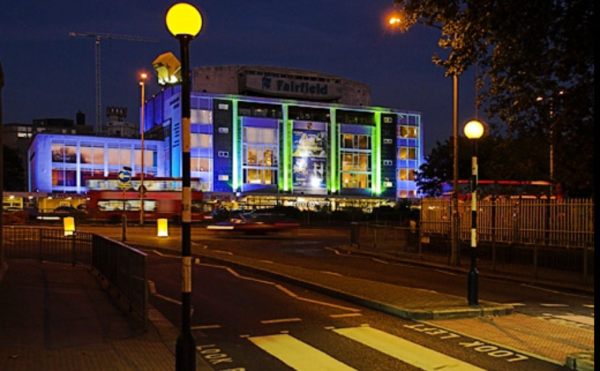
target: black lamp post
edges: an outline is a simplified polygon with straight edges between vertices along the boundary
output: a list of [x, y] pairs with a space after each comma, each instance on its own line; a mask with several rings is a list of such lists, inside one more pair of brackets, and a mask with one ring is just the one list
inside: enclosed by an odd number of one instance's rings
[[478, 272], [476, 263], [477, 257], [477, 191], [478, 175], [477, 152], [477, 141], [483, 136], [485, 129], [484, 124], [480, 121], [475, 119], [470, 121], [465, 124], [464, 131], [465, 136], [472, 141], [472, 157], [471, 196], [471, 261], [467, 284], [468, 288], [467, 298], [470, 306], [478, 305]]
[[189, 52], [189, 44], [192, 39], [199, 34], [202, 27], [202, 18], [200, 12], [192, 5], [185, 3], [177, 3], [168, 10], [166, 17], [166, 24], [169, 32], [179, 40], [180, 46], [181, 72], [182, 156], [182, 203], [181, 226], [182, 262], [182, 294], [181, 331], [176, 343], [176, 371], [195, 370], [196, 358], [196, 344], [190, 328], [191, 314], [192, 270], [191, 243], [191, 165], [190, 157], [191, 137], [191, 126]]

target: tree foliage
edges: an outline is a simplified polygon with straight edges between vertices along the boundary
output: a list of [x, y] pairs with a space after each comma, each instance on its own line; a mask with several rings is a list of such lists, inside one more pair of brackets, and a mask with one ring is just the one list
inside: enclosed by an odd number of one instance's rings
[[22, 191], [26, 189], [25, 182], [25, 171], [23, 168], [21, 158], [17, 151], [7, 146], [3, 146], [4, 150], [3, 156], [4, 166], [4, 175], [3, 179], [5, 191]]
[[483, 103], [489, 117], [497, 117], [506, 123], [510, 134], [532, 136], [553, 144], [555, 152], [555, 178], [570, 195], [583, 195], [593, 192], [593, 101], [594, 97], [593, 28], [593, 0], [476, 0], [395, 0], [397, 4], [404, 8], [408, 24], [423, 23], [441, 29], [439, 45], [446, 52], [444, 56], [434, 55], [433, 61], [444, 68], [447, 75], [459, 74], [472, 65], [478, 65], [479, 103]]
[[[538, 137], [528, 135], [501, 135], [498, 130], [492, 130], [491, 134], [478, 141], [478, 158], [479, 178], [489, 180], [544, 180], [548, 173], [547, 151], [545, 146], [540, 146]], [[442, 194], [442, 183], [452, 181], [452, 146], [449, 139], [443, 142], [437, 142], [416, 175], [416, 181], [420, 191], [429, 196], [438, 196]], [[465, 137], [460, 137], [458, 163], [459, 179], [469, 179], [471, 175], [470, 160], [472, 153], [472, 144]]]

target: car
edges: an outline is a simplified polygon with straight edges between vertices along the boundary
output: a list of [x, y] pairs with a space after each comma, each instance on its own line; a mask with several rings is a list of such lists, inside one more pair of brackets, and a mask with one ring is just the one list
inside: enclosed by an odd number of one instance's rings
[[277, 232], [297, 228], [299, 227], [299, 223], [295, 221], [285, 219], [284, 215], [269, 213], [259, 213], [238, 211], [230, 212], [230, 216], [229, 220], [220, 222], [207, 226], [207, 229], [212, 230], [226, 230], [243, 232], [247, 234], [265, 234], [269, 232]]

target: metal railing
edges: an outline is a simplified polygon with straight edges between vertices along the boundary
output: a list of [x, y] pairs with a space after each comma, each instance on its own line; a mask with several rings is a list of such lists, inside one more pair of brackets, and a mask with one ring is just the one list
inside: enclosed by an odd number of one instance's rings
[[[488, 199], [478, 201], [477, 225], [478, 241], [511, 244], [550, 246], [565, 248], [594, 248], [594, 230], [593, 201], [589, 199], [569, 199], [563, 200], [549, 199]], [[422, 234], [427, 235], [448, 235], [450, 230], [450, 201], [445, 199], [423, 199], [421, 206], [421, 218]], [[459, 207], [460, 239], [466, 241], [470, 240], [470, 202], [460, 201]]]
[[4, 228], [4, 251], [7, 259], [16, 258], [37, 259], [41, 261], [49, 261], [76, 264], [82, 264], [93, 268], [113, 287], [117, 290], [118, 296], [126, 302], [129, 312], [141, 320], [145, 329], [147, 324], [148, 301], [146, 267], [146, 254], [120, 242], [94, 234], [83, 232], [77, 232], [71, 236], [65, 236], [62, 228], [17, 227], [11, 226]]
[[20, 227], [8, 226], [4, 228], [4, 244], [5, 256], [8, 258], [25, 258], [66, 263], [91, 265], [92, 237], [91, 233], [78, 232], [70, 236], [65, 236], [62, 228], [45, 228], [18, 226]]
[[106, 237], [94, 234], [92, 237], [92, 256], [91, 258], [92, 266], [110, 282], [126, 300], [130, 312], [138, 316], [143, 322], [146, 328], [148, 308], [147, 275], [146, 277], [147, 258], [146, 254], [123, 243]]

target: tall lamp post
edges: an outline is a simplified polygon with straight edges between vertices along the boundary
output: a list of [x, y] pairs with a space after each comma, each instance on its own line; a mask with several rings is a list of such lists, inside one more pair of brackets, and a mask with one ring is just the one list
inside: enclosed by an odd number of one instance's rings
[[145, 225], [144, 224], [144, 205], [143, 201], [144, 197], [144, 181], [145, 159], [144, 135], [145, 129], [145, 83], [148, 76], [147, 73], [144, 72], [139, 75], [139, 80], [141, 99], [140, 125], [141, 143], [141, 163], [140, 184], [139, 188], [140, 206], [140, 212], [139, 221], [141, 226]]
[[466, 123], [464, 127], [464, 133], [467, 138], [471, 140], [472, 146], [472, 157], [471, 193], [471, 255], [470, 269], [468, 275], [468, 283], [467, 281], [468, 291], [467, 296], [469, 305], [473, 306], [478, 305], [478, 272], [476, 264], [477, 256], [477, 193], [478, 175], [477, 152], [477, 142], [483, 135], [485, 131], [485, 125], [480, 121], [475, 119]]
[[202, 27], [202, 17], [199, 11], [192, 5], [185, 3], [177, 3], [170, 8], [166, 15], [166, 24], [169, 32], [179, 40], [180, 46], [181, 74], [182, 80], [181, 84], [182, 140], [182, 213], [181, 217], [182, 271], [182, 292], [181, 331], [176, 343], [176, 370], [195, 370], [196, 356], [196, 350], [195, 341], [190, 329], [191, 311], [192, 270], [191, 243], [191, 174], [190, 151], [191, 134], [190, 119], [191, 112], [190, 105], [189, 42], [198, 35]]
[[[3, 202], [3, 192], [4, 188], [3, 177], [4, 166], [3, 161], [3, 127], [2, 114], [3, 116], [2, 107], [2, 91], [4, 84], [4, 76], [2, 66], [0, 62], [0, 198]], [[3, 206], [0, 210], [0, 280], [3, 273], [4, 266], [3, 243]]]
[[[450, 235], [451, 247], [449, 260], [451, 265], [459, 265], [459, 229], [458, 206], [458, 118], [459, 96], [459, 73], [455, 71], [452, 75], [452, 145], [453, 171], [453, 191], [451, 196]], [[408, 30], [407, 14], [399, 7], [397, 2], [394, 2], [394, 7], [385, 14], [385, 26], [388, 30], [404, 32]]]

